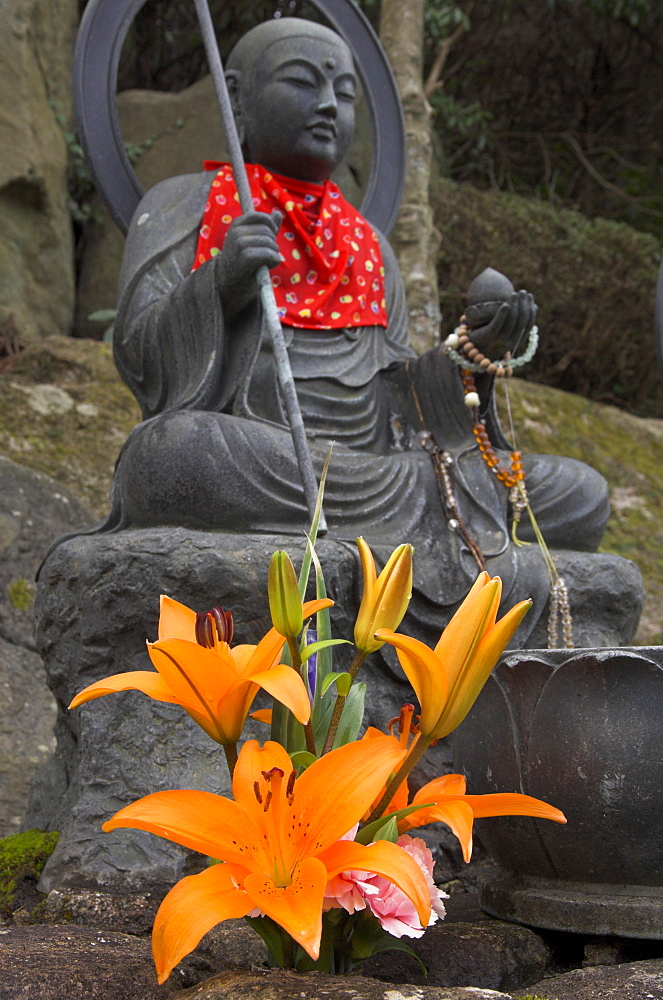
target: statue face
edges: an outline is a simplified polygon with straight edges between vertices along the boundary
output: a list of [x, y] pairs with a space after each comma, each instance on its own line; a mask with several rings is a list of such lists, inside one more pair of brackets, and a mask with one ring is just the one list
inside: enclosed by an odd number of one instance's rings
[[356, 93], [356, 78], [349, 49], [340, 38], [299, 36], [278, 40], [267, 47], [254, 70], [253, 85], [242, 102], [242, 120], [244, 128], [244, 147], [249, 161], [259, 163], [277, 173], [308, 181], [323, 182], [343, 159], [350, 145], [354, 129], [354, 104]]

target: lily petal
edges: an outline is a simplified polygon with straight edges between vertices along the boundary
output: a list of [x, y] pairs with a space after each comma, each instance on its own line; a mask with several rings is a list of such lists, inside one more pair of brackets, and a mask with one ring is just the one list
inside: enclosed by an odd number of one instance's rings
[[449, 683], [452, 698], [456, 683], [462, 679], [468, 665], [472, 663], [475, 652], [482, 638], [494, 624], [501, 596], [501, 581], [498, 577], [488, 580], [483, 587], [471, 591], [449, 623], [444, 629], [435, 649], [443, 664]]
[[207, 792], [192, 790], [173, 790], [150, 794], [120, 810], [101, 827], [106, 832], [125, 827], [145, 830], [208, 856], [244, 866], [250, 870], [260, 870], [266, 864], [260, 829], [242, 806], [230, 799]]
[[523, 815], [552, 820], [562, 824], [567, 822], [565, 815], [558, 809], [541, 800], [519, 793], [491, 793], [480, 795], [465, 795], [463, 800], [469, 804], [476, 818], [495, 816], [518, 815]]
[[471, 857], [473, 840], [472, 833], [474, 814], [472, 808], [463, 798], [443, 799], [435, 805], [416, 811], [398, 822], [398, 834], [406, 833], [416, 827], [436, 822], [442, 822], [450, 828], [461, 844], [464, 860], [468, 863]]
[[[229, 656], [223, 657], [219, 649], [209, 649], [183, 639], [167, 638], [154, 644], [148, 643], [148, 653], [153, 664], [182, 707], [193, 716], [211, 737], [219, 742], [225, 742], [215, 713], [217, 706], [238, 681], [234, 664]], [[236, 729], [235, 720], [226, 718], [227, 728]], [[192, 715], [194, 710], [198, 717]]]
[[114, 675], [94, 683], [85, 688], [77, 694], [69, 705], [69, 710], [107, 694], [130, 690], [138, 690], [156, 700], [177, 704], [179, 701], [158, 673], [151, 671], [132, 671]]
[[280, 664], [271, 667], [269, 670], [253, 673], [251, 679], [291, 711], [301, 724], [305, 724], [309, 721], [311, 713], [310, 700], [303, 681], [300, 676], [292, 667]]
[[381, 628], [376, 634], [380, 639], [396, 648], [401, 666], [414, 690], [421, 708], [421, 716], [420, 725], [422, 733], [427, 736], [431, 735], [446, 704], [449, 695], [447, 679], [440, 659], [434, 651], [417, 639]]
[[393, 738], [386, 736], [347, 744], [330, 752], [315, 762], [297, 779], [296, 792], [298, 809], [305, 813], [308, 826], [302, 838], [309, 849], [315, 849], [317, 853], [338, 840], [359, 821], [382, 788], [390, 774], [398, 768], [405, 755]]
[[437, 735], [441, 737], [453, 731], [467, 715], [495, 666], [500, 656], [531, 606], [532, 602], [528, 600], [516, 605], [495, 624], [490, 629], [472, 651], [470, 659], [462, 675], [459, 675], [450, 695], [448, 709], [441, 720]]
[[281, 926], [299, 943], [314, 960], [318, 959], [322, 926], [322, 903], [328, 878], [325, 866], [318, 858], [310, 857], [304, 859], [294, 871], [291, 884], [284, 887], [276, 886], [273, 881], [264, 875], [250, 874], [244, 879], [244, 888], [255, 904]]
[[196, 641], [195, 628], [197, 613], [185, 605], [165, 595], [160, 596], [160, 612], [158, 634], [158, 639], [173, 638], [181, 638], [192, 642]]
[[213, 927], [223, 920], [245, 916], [255, 905], [245, 891], [238, 887], [236, 876], [239, 872], [233, 865], [219, 865], [213, 866], [198, 874], [184, 878], [171, 889], [164, 899], [156, 915], [152, 938], [152, 948], [159, 984], [163, 984], [179, 961], [195, 948], [204, 935]]

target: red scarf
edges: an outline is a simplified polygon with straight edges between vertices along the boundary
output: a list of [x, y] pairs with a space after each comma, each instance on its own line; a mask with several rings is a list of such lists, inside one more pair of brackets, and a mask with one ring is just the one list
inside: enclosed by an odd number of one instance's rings
[[[330, 181], [318, 185], [270, 174], [262, 166], [246, 164], [255, 209], [268, 213], [278, 208], [285, 216], [276, 239], [284, 261], [270, 271], [279, 315], [285, 325], [310, 329], [326, 329], [365, 326], [387, 326], [383, 260], [377, 236], [368, 222], [346, 201], [336, 185]], [[206, 170], [221, 166], [212, 183], [202, 219], [193, 270], [219, 252], [231, 223], [242, 213], [230, 165], [208, 162]]]

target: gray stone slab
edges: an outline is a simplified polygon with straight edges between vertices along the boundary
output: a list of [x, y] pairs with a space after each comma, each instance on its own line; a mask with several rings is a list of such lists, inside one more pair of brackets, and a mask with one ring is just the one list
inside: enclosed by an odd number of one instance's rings
[[563, 975], [541, 981], [528, 988], [528, 993], [546, 1000], [663, 1000], [663, 959], [652, 960], [574, 970]]
[[500, 1000], [513, 1000], [509, 994], [473, 987], [469, 988], [418, 986], [407, 984], [395, 987], [375, 979], [356, 976], [326, 976], [319, 973], [304, 974], [278, 970], [270, 970], [247, 973], [225, 973], [180, 994], [177, 1000], [244, 1000], [248, 995], [254, 1000], [290, 1000], [294, 997], [301, 997], [307, 1000], [374, 1000]]

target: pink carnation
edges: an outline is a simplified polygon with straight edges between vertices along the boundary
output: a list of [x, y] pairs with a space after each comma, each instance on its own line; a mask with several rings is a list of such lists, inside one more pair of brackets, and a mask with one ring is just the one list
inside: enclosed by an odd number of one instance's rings
[[[342, 907], [350, 913], [369, 907], [384, 929], [397, 938], [404, 936], [421, 937], [424, 931], [412, 902], [399, 888], [382, 876], [359, 870], [343, 871], [328, 883], [323, 908]], [[425, 877], [429, 890], [432, 909], [429, 926], [445, 916], [446, 911], [441, 900], [448, 897], [433, 882], [433, 861], [431, 852], [422, 839], [403, 835], [398, 840], [397, 844], [415, 859]]]

